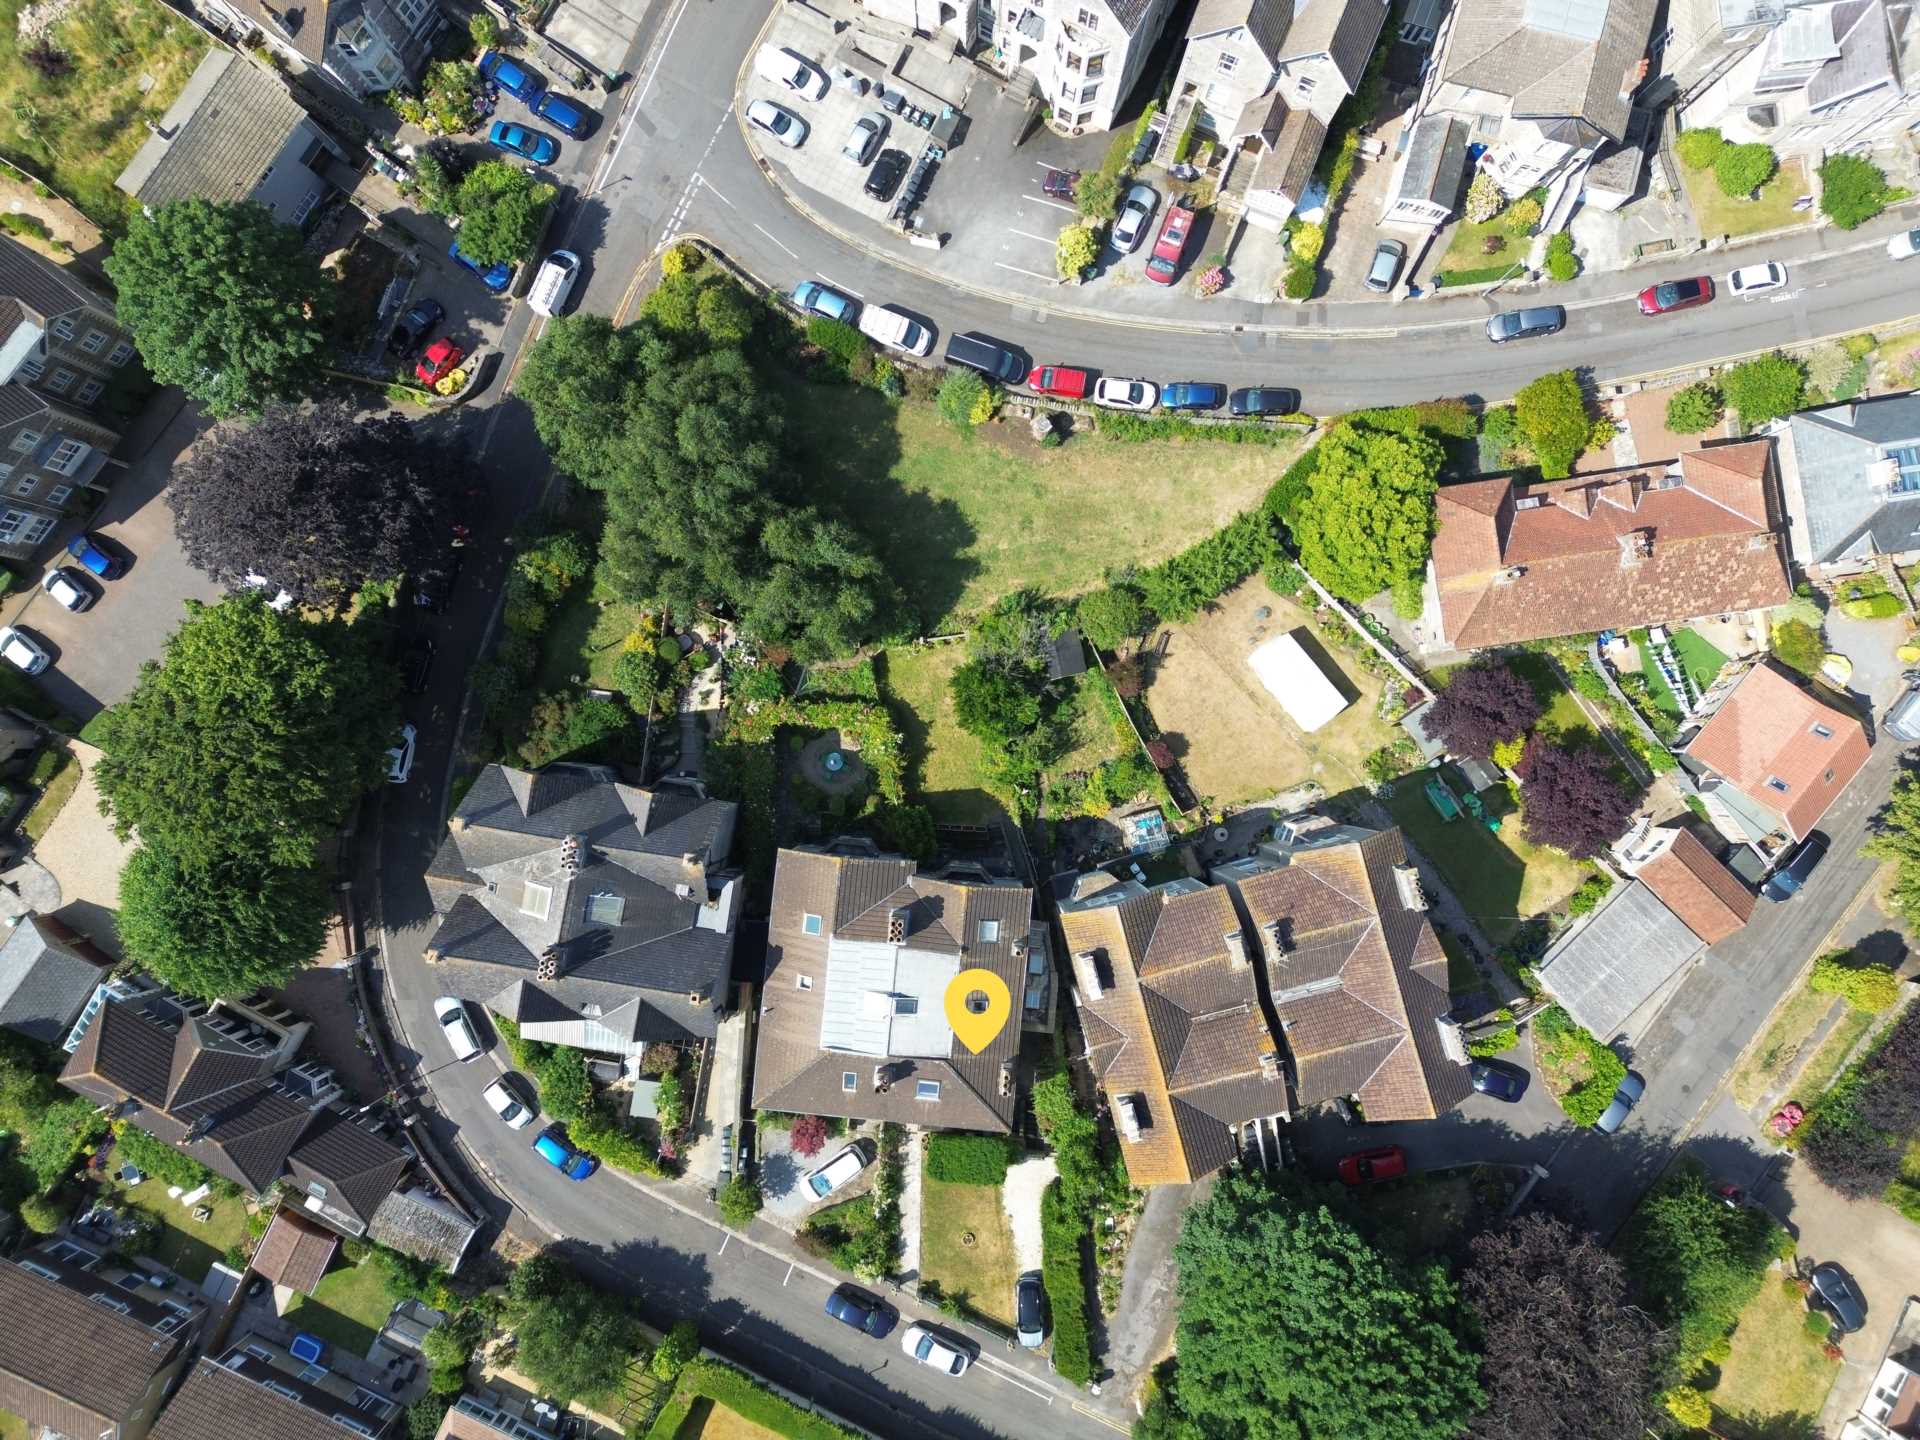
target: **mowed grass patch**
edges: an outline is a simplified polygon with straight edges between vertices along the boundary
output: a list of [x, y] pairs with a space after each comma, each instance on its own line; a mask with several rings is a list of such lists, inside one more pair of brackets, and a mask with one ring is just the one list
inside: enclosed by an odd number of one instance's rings
[[337, 1266], [323, 1277], [312, 1296], [297, 1296], [284, 1317], [290, 1325], [312, 1333], [354, 1355], [364, 1356], [383, 1326], [393, 1304], [379, 1269], [370, 1263], [356, 1266]]
[[1733, 1440], [1794, 1440], [1819, 1434], [1817, 1419], [1842, 1365], [1825, 1355], [1823, 1342], [1806, 1329], [1807, 1303], [1792, 1283], [1770, 1273], [1755, 1298], [1743, 1309], [1732, 1337], [1732, 1352], [1721, 1368], [1719, 1381], [1707, 1395], [1715, 1410], [1715, 1433]]
[[1408, 838], [1441, 872], [1447, 884], [1488, 938], [1497, 944], [1509, 939], [1523, 919], [1552, 909], [1581, 883], [1585, 867], [1561, 852], [1528, 843], [1523, 836], [1521, 818], [1500, 789], [1482, 792], [1481, 798], [1490, 815], [1501, 819], [1502, 829], [1497, 834], [1465, 813], [1451, 822], [1442, 821], [1426, 797], [1423, 786], [1431, 771], [1417, 770], [1397, 780], [1387, 806]]
[[678, 1440], [780, 1440], [780, 1433], [746, 1419], [727, 1407], [703, 1397], [697, 1401], [677, 1433]]
[[876, 680], [901, 731], [907, 755], [907, 784], [910, 795], [928, 806], [938, 820], [959, 824], [988, 823], [1002, 811], [999, 803], [987, 789], [984, 777], [985, 745], [962, 728], [955, 719], [949, 682], [953, 674], [967, 659], [966, 646], [956, 643], [936, 646], [900, 647], [883, 652], [875, 661]]
[[1751, 200], [1730, 198], [1722, 192], [1711, 168], [1695, 170], [1681, 163], [1683, 182], [1703, 236], [1739, 236], [1812, 223], [1814, 211], [1794, 211], [1793, 202], [1799, 196], [1813, 192], [1801, 160], [1784, 160], [1773, 178]]
[[921, 1242], [921, 1276], [936, 1281], [946, 1296], [964, 1295], [969, 1308], [1009, 1325], [1013, 1322], [1012, 1291], [1017, 1276], [1012, 1234], [999, 1186], [943, 1183], [928, 1177], [923, 1178]]
[[114, 1179], [108, 1186], [109, 1198], [117, 1205], [139, 1211], [155, 1220], [160, 1225], [151, 1257], [196, 1285], [202, 1282], [211, 1266], [222, 1259], [228, 1249], [248, 1238], [244, 1201], [210, 1194], [200, 1202], [212, 1208], [211, 1218], [204, 1222], [193, 1220], [190, 1209], [167, 1196], [164, 1182], [152, 1176], [138, 1186], [129, 1187]]

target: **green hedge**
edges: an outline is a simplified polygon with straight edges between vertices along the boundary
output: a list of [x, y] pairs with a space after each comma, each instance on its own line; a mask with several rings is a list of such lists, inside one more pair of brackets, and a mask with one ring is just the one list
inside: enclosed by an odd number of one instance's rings
[[1074, 1384], [1086, 1385], [1094, 1377], [1087, 1319], [1082, 1247], [1090, 1232], [1086, 1215], [1077, 1212], [1066, 1202], [1058, 1179], [1044, 1190], [1041, 1209], [1043, 1249], [1042, 1276], [1053, 1320], [1052, 1358], [1056, 1372]]
[[1884, 619], [1900, 614], [1903, 608], [1899, 599], [1889, 592], [1844, 602], [1842, 608], [1849, 617], [1857, 619]]
[[1511, 262], [1505, 265], [1446, 271], [1435, 274], [1434, 281], [1435, 287], [1456, 287], [1497, 282], [1524, 271], [1525, 265]]
[[1094, 416], [1097, 433], [1109, 439], [1122, 442], [1137, 442], [1171, 440], [1205, 440], [1231, 444], [1279, 444], [1296, 437], [1312, 423], [1306, 420], [1295, 422], [1234, 422], [1204, 423], [1177, 416], [1145, 416], [1123, 412], [1101, 411]]
[[926, 1175], [944, 1183], [998, 1186], [1004, 1184], [1012, 1154], [1012, 1143], [1008, 1137], [947, 1132], [931, 1135], [928, 1142]]
[[864, 1440], [862, 1434], [796, 1405], [747, 1373], [717, 1360], [703, 1358], [690, 1363], [681, 1373], [676, 1388], [646, 1434], [647, 1440], [673, 1440], [696, 1400], [704, 1397], [742, 1418], [789, 1440]]
[[157, 1139], [130, 1122], [123, 1122], [116, 1127], [115, 1146], [118, 1160], [132, 1163], [149, 1175], [190, 1190], [215, 1179], [213, 1172], [181, 1151]]
[[1244, 513], [1221, 530], [1166, 561], [1141, 572], [1136, 578], [1150, 610], [1170, 622], [1187, 621], [1228, 589], [1283, 556], [1271, 514], [1264, 508]]

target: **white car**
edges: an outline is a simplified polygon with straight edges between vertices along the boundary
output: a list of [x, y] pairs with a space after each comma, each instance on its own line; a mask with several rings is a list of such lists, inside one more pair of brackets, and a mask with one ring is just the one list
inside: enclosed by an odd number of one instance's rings
[[1148, 411], [1154, 408], [1158, 399], [1158, 387], [1151, 382], [1142, 380], [1104, 377], [1096, 382], [1092, 398], [1096, 404], [1110, 408], [1133, 411]]
[[14, 626], [0, 627], [0, 657], [27, 674], [36, 674], [46, 669], [50, 662], [50, 655], [39, 643], [24, 631]]
[[971, 1363], [970, 1356], [941, 1332], [922, 1324], [916, 1324], [909, 1327], [903, 1335], [902, 1348], [907, 1356], [940, 1372], [955, 1376], [963, 1375]]
[[1897, 260], [1911, 257], [1920, 253], [1920, 229], [1912, 229], [1893, 236], [1887, 241], [1887, 250], [1890, 257]]
[[494, 1081], [482, 1090], [483, 1098], [509, 1128], [522, 1129], [532, 1124], [537, 1117], [535, 1111], [527, 1107], [513, 1092], [502, 1078]]
[[456, 1060], [463, 1062], [471, 1061], [482, 1052], [464, 1001], [452, 996], [441, 996], [434, 1001], [434, 1011]]
[[750, 103], [746, 111], [747, 122], [770, 134], [787, 148], [799, 148], [808, 136], [808, 125], [792, 112], [771, 101], [757, 100]]
[[55, 603], [72, 612], [84, 611], [94, 603], [96, 596], [82, 581], [78, 573], [70, 567], [60, 566], [48, 571], [42, 582], [42, 589]]
[[389, 783], [401, 785], [407, 783], [415, 757], [417, 734], [416, 729], [410, 722], [402, 727], [396, 744], [387, 751], [388, 765], [387, 779]]
[[1742, 297], [1779, 289], [1785, 287], [1788, 278], [1786, 268], [1777, 262], [1769, 262], [1764, 264], [1739, 268], [1729, 274], [1727, 284], [1730, 293], [1737, 297]]
[[1111, 244], [1116, 251], [1125, 254], [1132, 252], [1149, 229], [1159, 203], [1158, 193], [1148, 184], [1136, 184], [1127, 191], [1111, 233]]
[[755, 68], [760, 77], [805, 98], [820, 99], [827, 95], [829, 87], [828, 77], [810, 61], [792, 50], [768, 44], [762, 46], [756, 55]]
[[816, 1199], [823, 1199], [856, 1178], [868, 1163], [864, 1153], [857, 1145], [850, 1145], [805, 1177], [807, 1186]]

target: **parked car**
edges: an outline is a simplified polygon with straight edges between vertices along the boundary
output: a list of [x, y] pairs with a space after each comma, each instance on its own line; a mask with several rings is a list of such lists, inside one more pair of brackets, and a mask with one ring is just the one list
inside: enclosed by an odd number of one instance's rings
[[499, 294], [508, 290], [512, 280], [512, 267], [505, 262], [495, 262], [489, 265], [483, 265], [464, 254], [456, 240], [449, 245], [448, 254], [455, 262], [478, 277], [489, 292]]
[[428, 347], [415, 366], [415, 377], [419, 384], [430, 389], [460, 366], [466, 354], [450, 337], [442, 336]]
[[1103, 377], [1094, 386], [1092, 397], [1094, 403], [1110, 408], [1133, 411], [1150, 411], [1158, 401], [1158, 387], [1151, 382], [1143, 380]]
[[825, 1305], [825, 1314], [873, 1338], [884, 1338], [893, 1331], [898, 1319], [897, 1312], [878, 1297], [851, 1284], [842, 1284], [830, 1294]]
[[1714, 284], [1710, 278], [1705, 276], [1661, 283], [1647, 288], [1638, 294], [1638, 308], [1643, 315], [1659, 315], [1706, 304], [1714, 298]]
[[1038, 394], [1077, 399], [1086, 398], [1089, 389], [1090, 377], [1087, 371], [1068, 367], [1054, 366], [1036, 366], [1027, 376], [1027, 386]]
[[1404, 243], [1394, 239], [1383, 239], [1378, 244], [1363, 282], [1368, 289], [1381, 293], [1390, 292], [1397, 280], [1407, 252]]
[[51, 662], [50, 654], [35, 638], [19, 627], [9, 625], [0, 628], [0, 658], [28, 675], [37, 674], [45, 670]]
[[1885, 730], [1901, 740], [1909, 742], [1920, 741], [1920, 684], [1916, 684], [1890, 709], [1883, 723]]
[[1529, 307], [1501, 312], [1489, 317], [1485, 330], [1490, 341], [1497, 343], [1552, 334], [1564, 328], [1567, 314], [1562, 306]]
[[387, 779], [390, 784], [405, 784], [409, 779], [416, 752], [417, 731], [410, 722], [402, 726], [396, 744], [387, 751], [388, 764]]
[[1014, 1294], [1016, 1319], [1015, 1326], [1017, 1341], [1022, 1348], [1037, 1349], [1044, 1343], [1047, 1331], [1046, 1305], [1041, 1271], [1031, 1271], [1021, 1274], [1016, 1281]]
[[808, 124], [785, 107], [768, 100], [755, 100], [747, 106], [746, 117], [749, 124], [771, 135], [787, 148], [799, 148], [805, 141], [809, 132]]
[[96, 594], [73, 567], [58, 566], [49, 570], [43, 579], [41, 588], [55, 603], [72, 612], [80, 612], [89, 608], [96, 601]]
[[1016, 383], [1028, 372], [1025, 363], [1017, 350], [977, 331], [949, 335], [945, 356], [946, 364], [964, 366], [1002, 383]]
[[897, 148], [883, 149], [875, 161], [863, 185], [863, 192], [870, 197], [883, 202], [891, 199], [908, 170], [911, 160], [905, 151]]
[[1644, 1095], [1645, 1081], [1637, 1072], [1628, 1071], [1619, 1085], [1609, 1106], [1594, 1123], [1594, 1128], [1604, 1134], [1615, 1134], [1624, 1124], [1637, 1101]]
[[459, 552], [449, 552], [439, 565], [416, 576], [414, 582], [414, 604], [435, 614], [443, 611], [462, 568], [462, 560]]
[[1300, 391], [1288, 388], [1260, 386], [1235, 389], [1229, 397], [1229, 413], [1237, 417], [1285, 416], [1296, 413], [1300, 405]]
[[445, 317], [445, 307], [433, 298], [423, 298], [408, 309], [395, 323], [388, 337], [387, 350], [401, 360], [410, 357], [420, 346], [431, 332]]
[[964, 1374], [970, 1363], [970, 1357], [957, 1340], [926, 1324], [916, 1323], [903, 1334], [902, 1349], [907, 1356], [942, 1373], [957, 1376]]
[[802, 312], [850, 323], [854, 320], [858, 305], [855, 300], [815, 281], [803, 281], [796, 285], [791, 295], [792, 303]]
[[879, 111], [869, 111], [856, 118], [841, 149], [841, 155], [864, 167], [870, 162], [888, 129], [888, 118]]
[[103, 579], [114, 580], [124, 574], [128, 564], [126, 557], [106, 544], [96, 533], [84, 532], [68, 542], [65, 552], [78, 562], [84, 570]]
[[1522, 1098], [1528, 1086], [1530, 1078], [1528, 1072], [1521, 1067], [1497, 1060], [1477, 1059], [1469, 1063], [1470, 1084], [1475, 1091], [1500, 1101], [1514, 1103]]
[[478, 1057], [482, 1050], [465, 1002], [457, 997], [443, 996], [434, 1000], [434, 1012], [456, 1061], [468, 1062]]
[[581, 269], [581, 259], [575, 252], [562, 249], [552, 252], [542, 263], [527, 291], [527, 306], [536, 313], [551, 318], [561, 313]]
[[1827, 1261], [1815, 1266], [1809, 1278], [1815, 1303], [1832, 1315], [1840, 1332], [1850, 1334], [1862, 1329], [1866, 1322], [1867, 1306], [1863, 1293], [1848, 1271], [1836, 1262]]
[[1786, 267], [1778, 262], [1768, 262], [1763, 264], [1741, 267], [1730, 273], [1727, 278], [1727, 285], [1730, 292], [1738, 298], [1784, 288], [1788, 278]]
[[814, 99], [825, 98], [829, 88], [828, 78], [817, 66], [792, 50], [764, 44], [756, 54], [755, 69], [759, 76], [805, 98]]
[[545, 81], [537, 74], [513, 59], [490, 49], [483, 53], [478, 62], [478, 69], [482, 78], [495, 82], [503, 92], [529, 105], [534, 104], [545, 90]]
[[824, 1198], [852, 1181], [866, 1166], [868, 1162], [865, 1152], [857, 1145], [849, 1145], [825, 1163], [807, 1175], [806, 1184], [816, 1199]]
[[587, 138], [592, 131], [595, 115], [593, 111], [570, 97], [548, 90], [530, 107], [535, 115], [548, 121], [577, 141]]
[[425, 691], [437, 651], [436, 643], [428, 636], [416, 635], [409, 643], [403, 657], [401, 666], [405, 688], [408, 694], [419, 694]]
[[1135, 184], [1129, 188], [1122, 202], [1111, 233], [1111, 243], [1114, 249], [1123, 254], [1130, 254], [1136, 249], [1151, 223], [1159, 203], [1159, 196], [1152, 186], [1145, 184]]
[[1887, 251], [1890, 257], [1897, 260], [1908, 258], [1920, 253], [1920, 227], [1893, 235], [1887, 242]]
[[1822, 832], [1813, 831], [1806, 836], [1784, 861], [1761, 885], [1761, 893], [1769, 899], [1778, 902], [1785, 902], [1802, 888], [1829, 848], [1830, 841]]
[[887, 347], [919, 356], [926, 356], [931, 352], [934, 336], [925, 326], [891, 306], [872, 306], [861, 309], [857, 327], [870, 338]]
[[1349, 1186], [1379, 1182], [1404, 1176], [1407, 1172], [1407, 1161], [1404, 1149], [1396, 1144], [1354, 1153], [1340, 1159], [1337, 1169], [1340, 1179]]
[[1215, 411], [1226, 403], [1227, 391], [1224, 385], [1208, 382], [1174, 382], [1161, 387], [1160, 402], [1163, 408], [1182, 411]]
[[1170, 285], [1175, 281], [1194, 220], [1194, 211], [1179, 205], [1171, 205], [1162, 225], [1146, 267], [1147, 278], [1157, 284]]
[[1043, 190], [1046, 195], [1071, 204], [1075, 201], [1076, 188], [1081, 177], [1081, 172], [1051, 168], [1046, 171], [1043, 181]]
[[536, 1117], [536, 1110], [523, 1101], [509, 1086], [505, 1077], [501, 1077], [486, 1086], [482, 1092], [483, 1098], [505, 1124], [511, 1129], [522, 1129], [532, 1124]]
[[558, 142], [544, 133], [514, 122], [494, 121], [488, 131], [488, 143], [498, 149], [519, 156], [539, 165], [549, 164], [557, 157], [559, 150]]
[[566, 1139], [563, 1130], [556, 1124], [542, 1131], [532, 1144], [534, 1151], [572, 1181], [581, 1181], [591, 1176], [599, 1167], [599, 1160], [588, 1153], [574, 1149]]

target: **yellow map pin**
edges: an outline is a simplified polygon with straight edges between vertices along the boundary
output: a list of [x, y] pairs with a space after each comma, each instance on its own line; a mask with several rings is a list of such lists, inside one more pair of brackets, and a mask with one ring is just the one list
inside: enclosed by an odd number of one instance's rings
[[1007, 985], [996, 973], [984, 968], [972, 968], [961, 972], [949, 983], [944, 996], [945, 1014], [955, 1034], [971, 1053], [978, 1054], [995, 1040], [1011, 1016], [1011, 996]]

